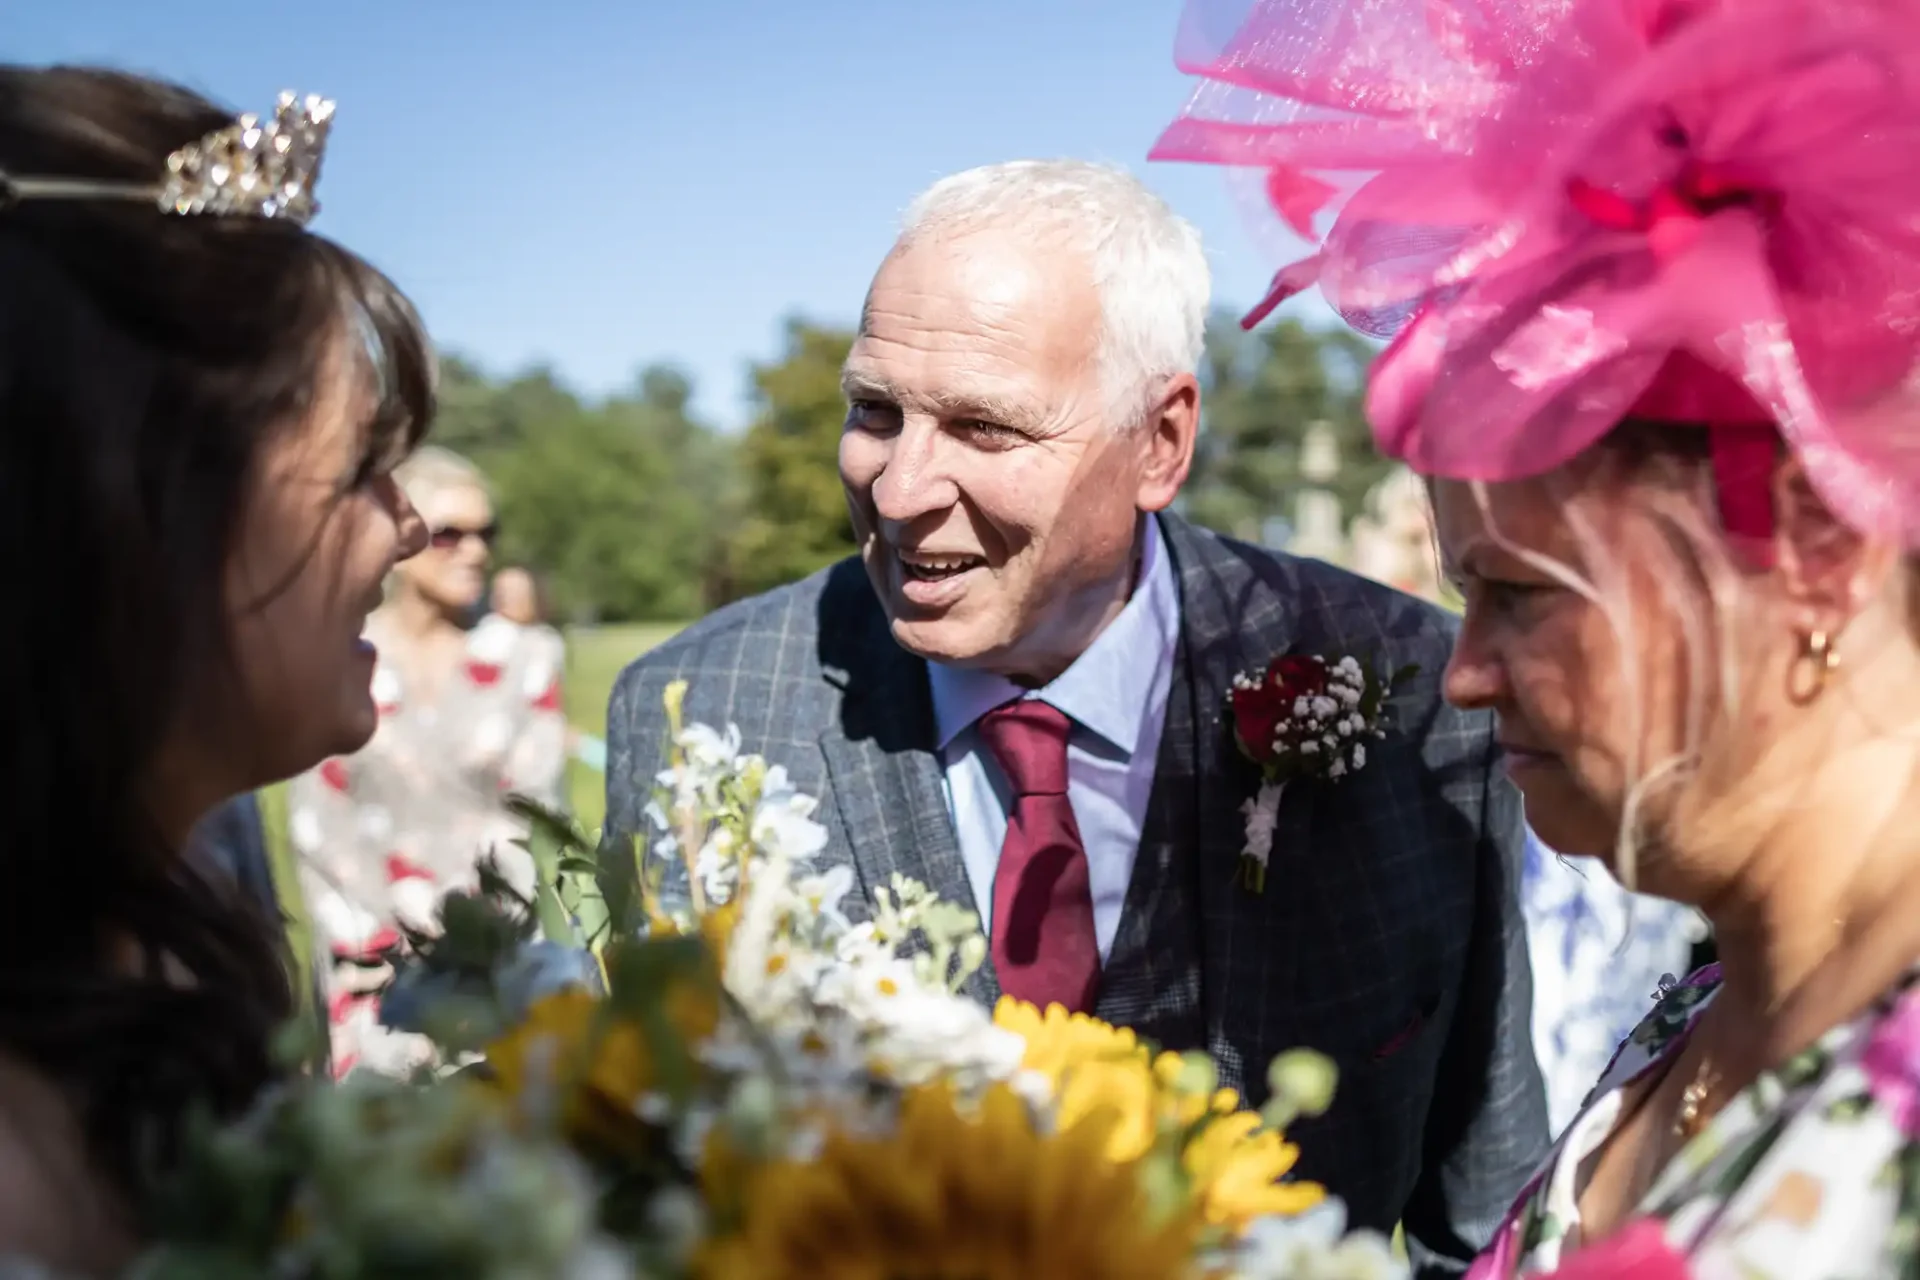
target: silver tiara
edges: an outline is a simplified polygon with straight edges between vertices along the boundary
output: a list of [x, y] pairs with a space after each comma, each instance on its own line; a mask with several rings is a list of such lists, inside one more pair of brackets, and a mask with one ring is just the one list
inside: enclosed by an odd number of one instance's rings
[[271, 119], [263, 123], [255, 114], [242, 115], [232, 124], [170, 154], [164, 179], [152, 185], [73, 178], [13, 176], [0, 169], [0, 210], [27, 200], [116, 199], [152, 201], [160, 211], [177, 214], [207, 214], [285, 219], [303, 227], [320, 208], [313, 196], [336, 103], [311, 94], [303, 98], [286, 91], [279, 96]]

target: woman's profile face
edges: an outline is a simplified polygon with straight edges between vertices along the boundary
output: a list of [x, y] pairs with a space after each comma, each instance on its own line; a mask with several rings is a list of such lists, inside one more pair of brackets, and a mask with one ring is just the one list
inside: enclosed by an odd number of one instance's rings
[[233, 618], [234, 652], [260, 780], [290, 776], [331, 755], [349, 753], [364, 745], [378, 724], [370, 687], [376, 654], [362, 638], [367, 615], [381, 602], [383, 582], [397, 563], [425, 546], [427, 528], [389, 472], [366, 462], [366, 435], [375, 400], [356, 360], [333, 361], [307, 420], [273, 437], [257, 461], [235, 549], [228, 559], [227, 599]]
[[[1663, 562], [1624, 553], [1647, 535], [1627, 509], [1586, 511], [1607, 527], [1575, 531], [1565, 497], [1540, 480], [1485, 486], [1485, 500], [1464, 482], [1438, 482], [1434, 489], [1435, 518], [1445, 569], [1465, 600], [1464, 620], [1443, 684], [1447, 700], [1463, 708], [1493, 710], [1507, 770], [1524, 794], [1528, 822], [1544, 843], [1560, 853], [1612, 857], [1633, 785], [1686, 748], [1685, 638], [1676, 612], [1661, 606], [1661, 587], [1647, 579]], [[1566, 567], [1599, 589], [1601, 604], [1523, 556], [1524, 550]], [[1609, 570], [1593, 583], [1598, 547], [1606, 547]]]
[[492, 505], [484, 490], [463, 484], [450, 487], [428, 489], [416, 495], [416, 503], [427, 528], [428, 546], [399, 570], [400, 576], [420, 595], [449, 613], [462, 613], [476, 608], [485, 594], [495, 526]]

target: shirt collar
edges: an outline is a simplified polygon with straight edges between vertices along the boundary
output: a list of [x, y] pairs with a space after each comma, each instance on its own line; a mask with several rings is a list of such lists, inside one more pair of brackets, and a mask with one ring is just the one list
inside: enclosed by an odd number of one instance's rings
[[928, 667], [939, 749], [943, 749], [991, 709], [1023, 697], [1040, 697], [1118, 750], [1130, 756], [1140, 738], [1141, 720], [1149, 713], [1147, 690], [1155, 671], [1173, 656], [1179, 628], [1178, 592], [1157, 518], [1146, 518], [1139, 582], [1124, 608], [1064, 673], [1039, 690], [1026, 690], [997, 674], [929, 662]]

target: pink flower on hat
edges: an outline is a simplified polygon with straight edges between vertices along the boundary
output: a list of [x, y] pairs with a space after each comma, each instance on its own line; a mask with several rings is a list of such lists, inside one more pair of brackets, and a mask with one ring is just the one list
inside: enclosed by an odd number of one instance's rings
[[1366, 406], [1381, 448], [1427, 474], [1480, 481], [1525, 478], [1567, 462], [1630, 415], [1734, 428], [1746, 443], [1714, 452], [1718, 478], [1744, 492], [1723, 510], [1734, 533], [1766, 534], [1771, 524], [1752, 498], [1754, 464], [1785, 438], [1827, 504], [1851, 524], [1920, 543], [1920, 457], [1906, 443], [1918, 396], [1909, 383], [1920, 347], [1920, 165], [1920, 3], [1915, 0], [1258, 0], [1242, 22], [1223, 17], [1223, 0], [1191, 0], [1180, 64], [1206, 81], [1153, 155], [1265, 170], [1270, 208], [1317, 250], [1282, 270], [1252, 319], [1314, 284], [1355, 328], [1394, 340], [1372, 374]]

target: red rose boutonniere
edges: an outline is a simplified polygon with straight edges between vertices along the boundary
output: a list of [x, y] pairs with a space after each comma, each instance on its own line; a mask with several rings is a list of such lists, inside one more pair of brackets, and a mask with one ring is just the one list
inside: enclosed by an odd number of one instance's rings
[[1419, 670], [1412, 665], [1384, 678], [1369, 673], [1356, 658], [1346, 656], [1333, 660], [1311, 655], [1287, 655], [1276, 658], [1266, 669], [1237, 675], [1228, 696], [1235, 740], [1242, 753], [1262, 771], [1260, 792], [1241, 807], [1247, 826], [1242, 862], [1246, 885], [1255, 894], [1263, 891], [1282, 790], [1288, 781], [1304, 777], [1338, 781], [1366, 766], [1368, 741], [1384, 738], [1384, 706], [1396, 687]]

